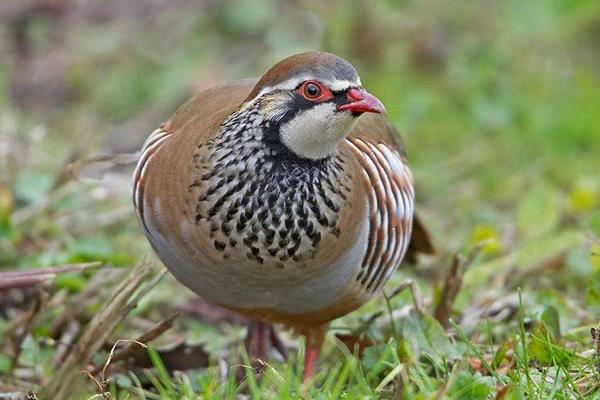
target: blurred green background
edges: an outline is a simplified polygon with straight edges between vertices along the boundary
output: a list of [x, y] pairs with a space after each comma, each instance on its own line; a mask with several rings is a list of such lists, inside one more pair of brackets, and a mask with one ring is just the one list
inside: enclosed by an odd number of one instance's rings
[[[303, 50], [329, 50], [349, 60], [358, 69], [365, 87], [384, 101], [391, 119], [405, 141], [415, 177], [420, 212], [433, 237], [440, 254], [417, 269], [426, 287], [442, 276], [450, 255], [484, 242], [484, 248], [458, 300], [462, 308], [483, 297], [508, 293], [520, 285], [531, 299], [532, 313], [549, 303], [558, 308], [567, 329], [594, 323], [600, 308], [600, 250], [595, 238], [600, 232], [600, 2], [596, 0], [463, 0], [213, 1], [26, 0], [0, 2], [0, 268], [30, 268], [101, 259], [113, 266], [130, 266], [150, 252], [138, 229], [129, 199], [129, 169], [120, 167], [98, 180], [72, 180], [64, 170], [70, 162], [90, 156], [137, 151], [147, 136], [196, 91], [230, 80], [262, 75], [275, 61]], [[86, 283], [86, 277], [69, 275], [56, 281], [59, 287], [77, 293]]]

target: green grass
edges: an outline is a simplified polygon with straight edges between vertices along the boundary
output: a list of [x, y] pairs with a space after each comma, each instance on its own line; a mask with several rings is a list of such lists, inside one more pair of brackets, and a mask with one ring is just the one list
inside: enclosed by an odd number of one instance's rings
[[[596, 371], [591, 357], [582, 356], [548, 333], [539, 336], [539, 331], [529, 332], [525, 329], [524, 312], [520, 307], [518, 326], [508, 334], [506, 341], [499, 346], [494, 345], [488, 325], [482, 323], [482, 328], [469, 338], [456, 323], [452, 325], [457, 335], [456, 340], [448, 340], [435, 320], [413, 314], [407, 318], [403, 335], [407, 335], [407, 339], [391, 339], [368, 349], [361, 360], [340, 344], [329, 343], [330, 351], [325, 358], [328, 371], [318, 373], [314, 382], [302, 386], [300, 373], [302, 357], [293, 357], [286, 363], [268, 364], [261, 380], [257, 381], [251, 369], [247, 368], [246, 378], [237, 384], [234, 373], [224, 382], [220, 381], [215, 367], [201, 373], [178, 374], [174, 378], [167, 373], [159, 358], [150, 349], [156, 372], [146, 372], [144, 377], [152, 383], [153, 391], [132, 386], [129, 390], [142, 398], [183, 399], [208, 399], [233, 398], [236, 394], [245, 393], [254, 398], [302, 399], [335, 399], [392, 398], [400, 393], [407, 398], [431, 398], [478, 399], [495, 398], [501, 392], [504, 399], [535, 398], [595, 398], [597, 390], [589, 390], [594, 384]], [[489, 337], [489, 346], [473, 340], [478, 335]], [[534, 358], [539, 361], [536, 368], [531, 367]], [[332, 363], [332, 353], [338, 353]]]
[[[112, 399], [221, 399], [247, 394], [252, 398], [309, 399], [403, 398], [408, 399], [600, 399], [597, 363], [590, 328], [597, 326], [600, 309], [600, 219], [600, 4], [595, 0], [471, 1], [379, 1], [287, 2], [241, 1], [131, 11], [118, 18], [109, 9], [108, 18], [63, 22], [68, 40], [53, 42], [56, 26], [48, 15], [34, 19], [26, 33], [32, 42], [30, 63], [51, 72], [47, 81], [17, 89], [32, 76], [17, 64], [8, 24], [0, 24], [0, 86], [0, 138], [0, 269], [28, 269], [102, 260], [108, 268], [127, 269], [152, 253], [137, 226], [129, 198], [129, 170], [115, 167], [101, 180], [73, 180], [64, 174], [69, 161], [98, 154], [132, 151], [197, 88], [231, 79], [259, 75], [277, 59], [297, 50], [320, 48], [342, 55], [355, 64], [366, 87], [383, 100], [406, 145], [415, 178], [420, 213], [433, 235], [439, 254], [399, 270], [385, 288], [388, 294], [406, 278], [417, 280], [429, 302], [427, 315], [406, 311], [390, 323], [388, 319], [412, 301], [406, 292], [388, 300], [380, 295], [363, 308], [333, 323], [325, 344], [318, 373], [312, 385], [300, 385], [302, 346], [286, 361], [270, 360], [262, 380], [249, 373], [240, 385], [233, 374], [244, 356], [238, 345], [245, 332], [232, 322], [215, 325], [187, 315], [148, 347], [153, 368], [141, 369], [119, 361], [106, 384]], [[58, 342], [51, 338], [52, 323], [91, 284], [93, 271], [57, 277], [21, 346], [16, 369], [12, 369], [13, 342], [4, 335], [30, 304], [11, 309], [0, 318], [0, 388], [39, 389], [53, 378]], [[187, 303], [192, 295], [169, 277], [152, 290], [110, 336], [112, 341], [134, 338]], [[452, 311], [452, 324], [446, 330], [430, 315], [441, 294], [444, 275], [455, 253], [467, 254], [480, 244], [483, 248], [467, 271]], [[183, 338], [190, 344], [203, 343], [213, 356], [211, 367], [169, 374], [155, 350]], [[101, 287], [80, 314], [83, 327], [96, 315], [116, 281]], [[73, 388], [73, 399], [84, 399], [97, 394], [97, 386], [82, 373]], [[360, 354], [339, 342], [335, 333], [349, 333], [372, 343]], [[44, 86], [58, 81], [67, 96], [44, 97]], [[102, 365], [109, 353], [103, 348], [91, 362]], [[58, 50], [65, 65], [44, 57]], [[17, 102], [20, 93], [28, 102]]]

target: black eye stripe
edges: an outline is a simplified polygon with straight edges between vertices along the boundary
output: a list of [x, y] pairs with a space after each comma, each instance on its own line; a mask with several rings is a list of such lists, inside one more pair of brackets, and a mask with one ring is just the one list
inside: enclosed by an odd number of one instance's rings
[[337, 104], [338, 106], [344, 104], [348, 103], [348, 99], [347, 94], [344, 90], [344, 92], [339, 92], [335, 93], [333, 97], [330, 101], [331, 101]]
[[[295, 117], [300, 112], [306, 111], [311, 108], [322, 104], [333, 103], [339, 106], [348, 103], [347, 91], [351, 88], [339, 91], [332, 91], [332, 98], [321, 102], [316, 102], [308, 100], [302, 95], [296, 91], [292, 92], [287, 105], [287, 110], [282, 117], [278, 118], [276, 125], [277, 127]], [[289, 94], [288, 90], [281, 89], [276, 92]], [[302, 84], [297, 87], [302, 87]]]
[[311, 108], [320, 105], [318, 104], [330, 103], [334, 103], [338, 105], [338, 106], [344, 104], [348, 103], [348, 99], [346, 91], [340, 91], [336, 92], [332, 92], [333, 96], [331, 98], [321, 102], [316, 103], [306, 99], [299, 94], [295, 100], [295, 104], [297, 108], [302, 110]]

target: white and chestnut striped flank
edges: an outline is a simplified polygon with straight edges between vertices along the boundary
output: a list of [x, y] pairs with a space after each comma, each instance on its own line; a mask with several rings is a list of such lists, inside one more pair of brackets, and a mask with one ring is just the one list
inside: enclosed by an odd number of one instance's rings
[[150, 161], [161, 145], [171, 133], [169, 130], [169, 123], [163, 123], [160, 127], [151, 133], [142, 147], [141, 153], [134, 171], [132, 185], [132, 196], [134, 205], [140, 224], [147, 235], [152, 235], [146, 223], [144, 215], [144, 191], [145, 189], [144, 176]]
[[362, 175], [368, 198], [368, 221], [369, 231], [367, 251], [357, 278], [363, 288], [369, 291], [374, 291], [378, 289], [384, 284], [400, 263], [408, 247], [411, 235], [414, 205], [414, 193], [411, 174], [401, 155], [392, 147], [384, 143], [376, 143], [360, 138], [352, 138], [346, 139], [353, 149], [354, 153], [362, 168]]

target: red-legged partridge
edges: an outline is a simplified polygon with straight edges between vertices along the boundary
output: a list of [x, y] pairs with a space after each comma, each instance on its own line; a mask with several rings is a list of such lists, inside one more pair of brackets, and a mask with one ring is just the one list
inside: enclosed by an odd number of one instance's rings
[[307, 340], [304, 379], [313, 374], [319, 349], [329, 322], [358, 308], [374, 296], [399, 265], [408, 249], [413, 225], [414, 193], [411, 174], [397, 133], [385, 117], [383, 103], [363, 89], [357, 71], [345, 60], [329, 53], [311, 52], [294, 55], [276, 64], [259, 80], [242, 81], [204, 91], [187, 102], [145, 142], [134, 176], [133, 197], [141, 227], [161, 260], [179, 281], [207, 300], [265, 322], [285, 324], [304, 334]]

